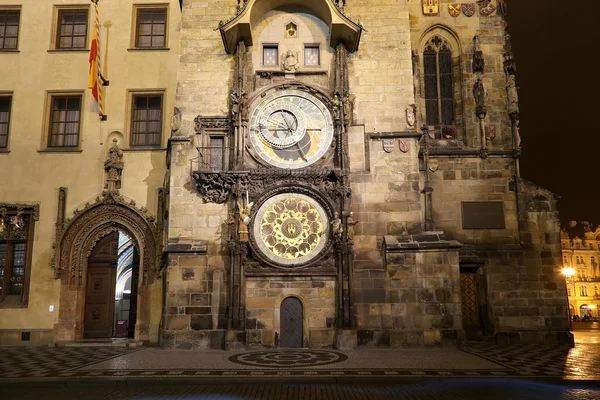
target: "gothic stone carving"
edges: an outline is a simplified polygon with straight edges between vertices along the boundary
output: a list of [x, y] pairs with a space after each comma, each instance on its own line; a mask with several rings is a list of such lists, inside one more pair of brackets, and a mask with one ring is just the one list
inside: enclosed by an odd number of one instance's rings
[[[92, 204], [87, 203], [82, 210], [76, 209], [71, 217], [64, 222], [54, 246], [52, 265], [56, 278], [62, 277], [72, 284], [81, 284], [87, 257], [97, 241], [107, 234], [119, 229], [123, 229], [137, 241], [143, 262], [143, 283], [147, 284], [148, 273], [158, 271], [161, 257], [161, 249], [159, 243], [159, 235], [154, 218], [148, 215], [145, 208], [137, 208], [134, 200], [128, 201], [117, 192], [104, 191]], [[62, 273], [68, 270], [68, 274]]]
[[195, 130], [196, 134], [201, 134], [203, 129], [230, 129], [230, 121], [228, 118], [219, 116], [198, 116], [194, 119], [195, 125]]

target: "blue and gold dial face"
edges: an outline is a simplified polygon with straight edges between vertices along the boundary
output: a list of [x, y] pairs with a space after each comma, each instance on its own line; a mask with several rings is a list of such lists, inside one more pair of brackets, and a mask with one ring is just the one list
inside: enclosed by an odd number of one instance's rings
[[333, 138], [333, 122], [329, 110], [319, 99], [307, 93], [297, 90], [283, 90], [267, 94], [254, 109], [249, 121], [250, 135], [250, 142], [259, 157], [270, 164], [282, 168], [297, 169], [311, 165], [323, 157], [331, 145]]

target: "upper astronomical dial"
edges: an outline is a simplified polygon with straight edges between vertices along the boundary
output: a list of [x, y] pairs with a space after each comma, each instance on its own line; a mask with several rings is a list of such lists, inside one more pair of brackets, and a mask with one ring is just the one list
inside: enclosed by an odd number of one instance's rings
[[259, 157], [270, 164], [278, 167], [295, 169], [305, 167], [314, 163], [324, 156], [330, 146], [333, 139], [333, 123], [330, 112], [321, 100], [307, 93], [297, 90], [286, 90], [274, 92], [263, 97], [253, 110], [249, 121], [250, 129], [250, 142]]

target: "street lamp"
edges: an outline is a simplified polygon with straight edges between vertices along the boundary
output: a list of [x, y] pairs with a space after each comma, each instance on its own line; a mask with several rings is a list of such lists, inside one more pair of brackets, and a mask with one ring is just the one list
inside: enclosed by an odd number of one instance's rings
[[[572, 330], [572, 318], [570, 310], [569, 297], [568, 289], [567, 286], [571, 277], [574, 276], [575, 272], [574, 268], [570, 267], [564, 267], [563, 269], [562, 267], [562, 272], [566, 279], [566, 284], [565, 288], [567, 296], [567, 301], [568, 313], [570, 330]], [[574, 296], [576, 295], [574, 292]], [[575, 291], [575, 286], [574, 289]]]

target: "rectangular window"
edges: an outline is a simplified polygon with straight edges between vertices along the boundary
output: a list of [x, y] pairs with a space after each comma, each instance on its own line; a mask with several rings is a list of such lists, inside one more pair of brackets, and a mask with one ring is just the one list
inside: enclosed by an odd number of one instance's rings
[[33, 233], [33, 215], [31, 210], [27, 210], [11, 208], [0, 205], [0, 301], [4, 301], [9, 296], [13, 299], [12, 304], [26, 303], [28, 272], [29, 267]]
[[162, 134], [162, 94], [153, 94], [149, 95], [133, 95], [132, 108], [131, 131], [130, 146], [160, 146]]
[[304, 50], [304, 64], [307, 66], [319, 66], [320, 64], [320, 49], [319, 45], [305, 45]]
[[279, 57], [278, 56], [278, 45], [263, 45], [263, 65], [268, 66], [275, 66], [279, 65], [278, 62]]
[[162, 48], [166, 47], [166, 32], [167, 10], [166, 8], [138, 8], [137, 10], [135, 47], [140, 48]]
[[58, 49], [82, 49], [86, 47], [87, 29], [88, 14], [87, 10], [82, 10], [62, 9], [58, 11], [58, 21], [56, 47]]
[[225, 138], [222, 136], [210, 136], [210, 171], [221, 171], [225, 170]]
[[5, 50], [17, 50], [18, 35], [20, 16], [20, 10], [0, 10], [0, 51]]
[[6, 149], [8, 145], [8, 136], [10, 123], [11, 103], [12, 98], [9, 96], [0, 96], [0, 149]]
[[75, 95], [71, 96], [51, 96], [50, 121], [48, 147], [77, 147], [79, 143], [80, 122], [82, 97], [81, 95]]

